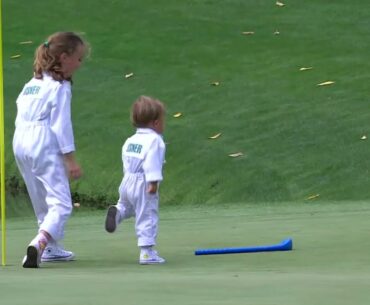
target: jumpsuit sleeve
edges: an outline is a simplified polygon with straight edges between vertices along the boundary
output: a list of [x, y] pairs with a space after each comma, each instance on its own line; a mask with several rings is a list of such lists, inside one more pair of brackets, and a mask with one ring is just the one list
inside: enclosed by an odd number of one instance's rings
[[64, 154], [75, 151], [73, 131], [71, 117], [71, 93], [70, 86], [63, 84], [57, 87], [56, 90], [52, 108], [51, 110], [50, 125], [53, 132], [55, 134], [60, 151]]
[[159, 181], [163, 180], [162, 172], [162, 168], [164, 160], [165, 152], [165, 144], [161, 138], [155, 138], [150, 147], [143, 163], [143, 167], [145, 175], [146, 181], [150, 182]]

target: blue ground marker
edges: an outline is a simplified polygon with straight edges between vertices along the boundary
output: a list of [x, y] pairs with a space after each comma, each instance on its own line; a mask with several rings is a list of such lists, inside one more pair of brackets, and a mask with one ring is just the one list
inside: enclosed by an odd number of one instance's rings
[[289, 251], [293, 249], [293, 242], [291, 238], [289, 238], [284, 240], [279, 244], [273, 245], [257, 246], [253, 246], [237, 248], [230, 248], [208, 249], [199, 249], [195, 250], [195, 255], [203, 255], [224, 254], [247, 253], [263, 252], [282, 251]]

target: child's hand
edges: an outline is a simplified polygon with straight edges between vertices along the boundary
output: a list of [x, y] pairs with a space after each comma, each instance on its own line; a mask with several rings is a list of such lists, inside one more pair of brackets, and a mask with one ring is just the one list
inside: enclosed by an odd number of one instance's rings
[[77, 179], [81, 177], [82, 175], [82, 171], [79, 165], [75, 160], [73, 152], [64, 155], [64, 160], [69, 177], [73, 179]]
[[147, 191], [149, 192], [147, 193], [154, 194], [157, 192], [158, 184], [157, 182], [149, 182], [148, 189]]
[[69, 165], [67, 165], [67, 168], [70, 178], [75, 179], [77, 179], [81, 177], [82, 175], [82, 171], [80, 167], [77, 163], [72, 163]]

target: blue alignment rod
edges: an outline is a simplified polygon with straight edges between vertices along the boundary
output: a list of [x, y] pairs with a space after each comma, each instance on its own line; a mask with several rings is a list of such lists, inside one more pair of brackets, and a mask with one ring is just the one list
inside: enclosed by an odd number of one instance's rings
[[237, 248], [230, 248], [208, 249], [199, 249], [195, 250], [195, 255], [203, 255], [224, 254], [247, 253], [263, 252], [280, 251], [289, 251], [293, 249], [293, 242], [291, 238], [289, 238], [284, 240], [279, 244], [273, 245], [257, 246], [253, 246]]

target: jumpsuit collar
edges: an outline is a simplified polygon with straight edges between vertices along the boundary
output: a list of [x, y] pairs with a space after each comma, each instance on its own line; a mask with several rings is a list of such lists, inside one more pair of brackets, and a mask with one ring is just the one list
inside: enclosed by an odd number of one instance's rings
[[137, 128], [136, 131], [137, 134], [158, 134], [157, 132], [150, 128]]

